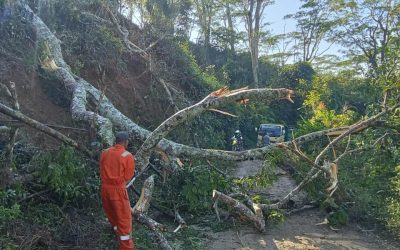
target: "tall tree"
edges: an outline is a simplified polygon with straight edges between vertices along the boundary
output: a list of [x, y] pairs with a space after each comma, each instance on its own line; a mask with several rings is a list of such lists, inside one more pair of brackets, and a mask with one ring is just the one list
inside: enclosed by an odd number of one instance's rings
[[213, 23], [213, 39], [216, 39], [217, 44], [221, 44], [224, 49], [229, 49], [233, 53], [234, 51], [240, 36], [238, 32], [236, 31], [235, 26], [237, 18], [238, 12], [238, 8], [237, 4], [240, 2], [237, 0], [218, 0], [218, 6], [219, 6], [216, 18], [216, 20], [223, 20], [223, 21]]
[[208, 63], [208, 54], [211, 42], [211, 30], [213, 18], [215, 14], [219, 7], [216, 0], [193, 0], [194, 5], [195, 9], [195, 13], [200, 29], [201, 36], [204, 44], [203, 56], [206, 64]]
[[231, 4], [228, 2], [226, 2], [225, 5], [225, 13], [227, 24], [229, 38], [228, 42], [229, 41], [230, 50], [233, 52], [235, 51], [235, 31], [233, 25], [233, 20], [231, 8], [232, 8]]
[[297, 22], [297, 27], [296, 31], [292, 32], [291, 35], [297, 42], [294, 46], [294, 50], [299, 50], [301, 55], [301, 60], [304, 62], [312, 62], [316, 57], [320, 56], [329, 49], [330, 46], [321, 52], [320, 46], [322, 42], [326, 37], [329, 31], [335, 23], [331, 18], [325, 1], [321, 0], [302, 0], [303, 4], [298, 12], [294, 14], [288, 15], [284, 18], [294, 18]]
[[273, 0], [248, 0], [242, 2], [243, 12], [245, 23], [246, 28], [248, 36], [248, 44], [251, 57], [253, 78], [255, 86], [258, 87], [259, 83], [258, 71], [259, 65], [258, 61], [259, 51], [259, 45], [261, 33], [261, 29], [263, 25], [262, 21], [265, 7], [273, 3]]
[[370, 75], [377, 76], [384, 74], [381, 66], [387, 62], [387, 58], [388, 46], [398, 30], [400, 9], [400, 1], [396, 0], [355, 0], [337, 1], [329, 0], [330, 8], [336, 15], [337, 20], [341, 22], [336, 31], [334, 36], [338, 38], [343, 46], [349, 48], [348, 55], [355, 59], [360, 59], [367, 64]]
[[124, 0], [123, 3], [128, 9], [131, 16], [131, 21], [134, 14], [137, 14], [135, 18], [139, 20], [141, 26], [149, 25], [154, 30], [160, 31], [164, 33], [174, 34], [177, 26], [187, 26], [186, 24], [188, 16], [188, 12], [191, 7], [189, 0]]

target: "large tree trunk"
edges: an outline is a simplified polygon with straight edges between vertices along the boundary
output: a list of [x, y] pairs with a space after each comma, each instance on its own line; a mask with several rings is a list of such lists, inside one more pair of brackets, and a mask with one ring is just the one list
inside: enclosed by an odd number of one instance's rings
[[251, 38], [249, 38], [250, 50], [251, 57], [252, 69], [253, 80], [256, 87], [260, 86], [259, 85], [258, 70], [259, 72], [258, 53], [258, 41], [255, 40], [258, 38], [256, 38], [254, 34], [253, 34]]
[[235, 31], [233, 25], [233, 21], [231, 11], [231, 7], [229, 3], [227, 3], [225, 7], [226, 9], [225, 14], [227, 19], [228, 29], [229, 35], [228, 33], [229, 40], [229, 44], [231, 53], [233, 54], [235, 50]]
[[262, 17], [263, 11], [266, 4], [266, 0], [249, 0], [249, 9], [247, 13], [246, 20], [247, 29], [248, 33], [248, 40], [250, 53], [251, 57], [253, 78], [255, 86], [258, 87], [259, 83], [258, 70], [259, 65], [258, 58], [259, 50], [260, 28], [260, 24]]

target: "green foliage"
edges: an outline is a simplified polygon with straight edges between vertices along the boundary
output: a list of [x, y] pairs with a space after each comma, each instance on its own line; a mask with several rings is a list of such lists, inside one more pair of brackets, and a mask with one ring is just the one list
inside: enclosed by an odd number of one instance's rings
[[271, 162], [266, 161], [263, 166], [260, 173], [255, 176], [249, 177], [245, 177], [238, 179], [234, 180], [234, 183], [239, 187], [245, 191], [252, 190], [257, 187], [266, 188], [272, 184], [277, 178], [275, 172], [276, 165], [272, 164], [271, 163]]
[[196, 77], [201, 83], [204, 86], [211, 90], [215, 90], [222, 87], [217, 78], [212, 74], [210, 74], [210, 70], [211, 70], [213, 66], [209, 65], [207, 70], [203, 70], [198, 64], [195, 57], [192, 53], [188, 42], [180, 42], [179, 47], [186, 58], [188, 67], [186, 69], [188, 74], [196, 76]]
[[10, 5], [14, 1], [6, 0], [2, 0], [3, 7], [1, 4], [0, 7], [0, 47], [2, 51], [1, 56], [11, 61], [15, 61], [15, 59], [23, 58], [29, 53], [33, 50], [35, 44], [32, 38], [34, 35], [32, 30], [29, 25], [26, 25], [25, 20], [18, 15], [12, 13], [19, 12]]
[[351, 95], [348, 97], [343, 96], [344, 87], [337, 84], [342, 79], [331, 75], [325, 74], [327, 75], [319, 75], [314, 77], [312, 81], [312, 89], [307, 92], [303, 105], [303, 110], [304, 118], [298, 123], [297, 135], [300, 135], [324, 129], [344, 126], [349, 125], [354, 122], [357, 116], [356, 112], [350, 108], [348, 100], [352, 100]]
[[31, 49], [31, 50], [24, 54], [23, 58], [22, 58], [24, 65], [27, 70], [28, 71], [32, 72], [32, 71], [36, 70], [37, 66], [37, 60], [36, 55], [37, 57], [36, 50], [37, 49]]
[[16, 220], [20, 219], [22, 216], [21, 206], [17, 203], [19, 199], [21, 199], [25, 194], [23, 189], [19, 185], [14, 187], [0, 191], [0, 244], [3, 249], [17, 249], [18, 246], [12, 238], [7, 234], [7, 230], [9, 230], [11, 224]]
[[176, 207], [180, 209], [180, 211], [188, 211], [194, 213], [203, 214], [210, 211], [212, 203], [212, 192], [214, 189], [224, 192], [228, 187], [229, 180], [215, 171], [210, 169], [207, 165], [200, 165], [196, 167], [186, 167], [180, 171], [176, 171], [170, 176], [166, 183], [162, 186], [160, 190], [155, 190], [155, 195], [160, 203], [168, 207]]
[[340, 226], [345, 225], [348, 223], [349, 217], [346, 211], [342, 209], [340, 209], [338, 210], [330, 213], [327, 218], [330, 225], [335, 226]]
[[224, 148], [226, 145], [227, 139], [230, 135], [224, 131], [227, 120], [215, 113], [208, 112], [197, 117], [192, 120], [186, 122], [176, 128], [170, 135], [173, 140], [181, 143], [203, 148]]
[[29, 216], [29, 218], [25, 218], [32, 221], [32, 223], [43, 226], [50, 227], [55, 227], [61, 225], [63, 222], [64, 217], [63, 216], [63, 212], [59, 206], [55, 204], [51, 203], [39, 203], [41, 204], [37, 204], [34, 206], [30, 206], [27, 208], [26, 215], [24, 216]]
[[18, 218], [21, 212], [20, 205], [16, 202], [25, 196], [25, 192], [23, 188], [20, 186], [14, 186], [11, 188], [6, 189], [0, 191], [0, 228], [6, 225], [11, 221], [16, 219], [17, 218]]
[[46, 152], [35, 155], [32, 160], [32, 165], [36, 167], [35, 175], [40, 181], [54, 192], [59, 200], [66, 203], [76, 200], [88, 198], [95, 193], [98, 188], [98, 179], [89, 174], [86, 163], [80, 158], [72, 148], [63, 146], [55, 152]]
[[215, 171], [202, 169], [198, 168], [193, 168], [188, 171], [186, 177], [185, 183], [182, 188], [182, 193], [184, 200], [188, 207], [188, 211], [193, 212], [197, 212], [201, 213], [211, 209], [212, 201], [212, 190], [225, 190], [228, 186], [228, 182], [225, 178]]
[[[51, 24], [50, 28], [56, 30], [62, 46], [64, 58], [71, 67], [72, 71], [76, 74], [86, 67], [95, 65], [97, 67], [106, 68], [110, 71], [114, 71], [120, 73], [126, 70], [126, 61], [122, 59], [125, 51], [126, 53], [125, 45], [117, 30], [106, 25], [102, 25], [88, 16], [83, 12], [94, 13], [102, 18], [107, 19], [104, 9], [107, 1], [97, 0], [82, 1], [78, 0], [66, 1], [57, 0], [51, 2], [51, 11], [47, 11], [42, 17], [47, 24]], [[45, 19], [49, 19], [47, 23]]]
[[175, 234], [173, 237], [172, 248], [178, 250], [183, 250], [187, 249], [196, 250], [201, 250], [205, 249], [204, 237], [200, 232], [190, 228], [187, 228], [187, 229], [179, 231], [178, 235]]
[[105, 49], [108, 49], [112, 51], [116, 51], [120, 53], [125, 49], [124, 44], [121, 38], [120, 38], [107, 28], [103, 26], [101, 26], [97, 33], [97, 43], [102, 47]]
[[20, 209], [20, 205], [16, 204], [15, 204], [8, 208], [2, 205], [0, 205], [0, 224], [6, 223], [11, 221], [14, 220], [19, 217], [21, 212]]
[[279, 88], [283, 87], [291, 89], [295, 91], [296, 97], [294, 100], [294, 103], [290, 103], [285, 100], [273, 102], [270, 106], [272, 110], [274, 110], [275, 115], [278, 121], [287, 125], [295, 125], [300, 117], [299, 109], [301, 108], [308, 92], [312, 86], [312, 80], [315, 72], [311, 64], [302, 62], [289, 65], [285, 65], [284, 67], [280, 68], [278, 80], [272, 83], [271, 87]]
[[81, 70], [84, 68], [84, 63], [82, 62], [78, 59], [77, 59], [72, 63], [70, 65], [72, 73], [77, 74], [75, 75], [80, 75]]
[[269, 223], [276, 224], [280, 224], [284, 222], [285, 218], [284, 214], [281, 212], [277, 210], [270, 210], [264, 215], [267, 222]]
[[391, 193], [390, 198], [389, 196], [386, 200], [387, 208], [387, 213], [388, 217], [386, 222], [389, 229], [400, 239], [400, 219], [399, 221], [400, 215], [400, 165], [396, 167], [395, 172], [397, 174], [390, 179]]
[[[133, 237], [135, 241], [135, 248], [137, 249], [141, 249], [156, 250], [158, 249], [154, 241], [149, 237], [148, 238], [149, 233], [146, 227], [138, 226], [133, 230]], [[110, 241], [111, 240], [107, 238], [104, 240], [106, 240]]]
[[23, 190], [22, 192], [19, 188], [15, 188], [11, 189], [12, 188], [0, 191], [0, 198], [1, 204], [7, 205], [11, 205], [15, 203], [17, 199], [21, 198], [22, 194], [23, 196]]
[[[400, 230], [398, 222], [399, 214], [399, 168], [395, 168], [400, 160], [400, 152], [397, 145], [399, 141], [398, 136], [390, 136], [378, 143], [370, 150], [349, 156], [342, 160], [339, 165], [339, 173], [340, 187], [344, 189], [339, 192], [341, 199], [337, 203], [340, 208], [343, 208], [342, 203], [348, 201], [354, 202], [353, 206], [345, 209], [349, 216], [370, 225], [374, 223], [379, 226], [383, 226], [390, 230], [398, 238]], [[367, 145], [372, 145], [376, 139], [382, 136], [385, 131], [377, 130], [367, 130], [361, 135], [353, 138], [356, 147], [361, 147]]]
[[267, 199], [260, 195], [256, 195], [252, 197], [252, 201], [255, 203], [263, 204], [267, 204], [270, 202]]

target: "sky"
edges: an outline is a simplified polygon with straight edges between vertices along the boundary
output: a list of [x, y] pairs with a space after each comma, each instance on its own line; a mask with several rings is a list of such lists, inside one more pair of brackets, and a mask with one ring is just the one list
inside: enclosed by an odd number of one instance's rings
[[275, 0], [274, 4], [266, 7], [264, 15], [264, 21], [270, 23], [269, 28], [273, 34], [283, 34], [286, 30], [286, 33], [290, 32], [295, 30], [296, 25], [294, 20], [290, 19], [282, 19], [289, 14], [293, 14], [298, 11], [301, 5], [300, 0]]
[[[303, 3], [299, 0], [277, 0], [271, 5], [267, 6], [264, 12], [264, 16], [263, 21], [269, 24], [265, 29], [269, 31], [272, 35], [276, 35], [280, 34], [289, 33], [296, 29], [296, 21], [292, 19], [283, 19], [287, 15], [296, 13], [300, 8]], [[191, 40], [196, 41], [199, 35], [199, 27], [194, 26], [191, 30]], [[333, 46], [324, 54], [334, 54], [338, 55], [339, 48], [337, 46]], [[321, 51], [328, 47], [328, 44], [323, 42], [320, 47]], [[243, 24], [238, 23], [238, 27], [242, 32], [244, 29]], [[238, 44], [238, 49], [243, 48], [242, 46], [247, 46], [244, 44]], [[268, 52], [279, 52], [276, 48]], [[260, 54], [265, 53], [260, 47]], [[139, 18], [138, 20], [133, 20], [134, 23], [139, 22]], [[282, 45], [279, 46], [282, 47]]]
[[[303, 3], [299, 0], [275, 0], [274, 4], [266, 7], [264, 15], [264, 21], [270, 23], [268, 27], [272, 34], [274, 35], [288, 33], [294, 31], [296, 28], [296, 24], [295, 20], [291, 19], [284, 19], [284, 16], [296, 13], [300, 8]], [[329, 54], [336, 55], [340, 56], [340, 46], [336, 45], [331, 46], [326, 42], [323, 41], [320, 46], [320, 51], [323, 51], [329, 47], [329, 49], [323, 54], [325, 55]]]

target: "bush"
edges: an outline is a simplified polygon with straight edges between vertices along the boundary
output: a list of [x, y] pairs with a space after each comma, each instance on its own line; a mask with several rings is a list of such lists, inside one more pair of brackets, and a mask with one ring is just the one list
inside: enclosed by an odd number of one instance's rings
[[31, 163], [36, 168], [35, 175], [39, 180], [42, 183], [53, 191], [57, 199], [65, 203], [82, 200], [88, 198], [93, 194], [97, 195], [97, 191], [99, 184], [99, 179], [88, 172], [86, 163], [80, 158], [72, 148], [63, 146], [55, 152], [48, 152], [40, 153], [34, 156]]
[[15, 204], [8, 208], [8, 207], [1, 205], [0, 206], [0, 224], [6, 223], [10, 221], [14, 220], [19, 217], [20, 213], [21, 213], [20, 208], [21, 207], [17, 204]]
[[184, 186], [182, 188], [182, 192], [184, 200], [187, 205], [189, 211], [194, 212], [201, 212], [205, 210], [209, 210], [212, 205], [212, 191], [216, 189], [217, 190], [224, 190], [228, 187], [228, 183], [225, 178], [215, 171], [211, 170], [206, 170], [203, 168], [195, 168], [190, 170], [185, 174], [187, 174]]
[[212, 203], [212, 191], [215, 189], [223, 192], [227, 189], [229, 180], [222, 176], [218, 172], [209, 169], [209, 167], [205, 165], [201, 165], [193, 168], [185, 168], [179, 171], [175, 171], [169, 178], [163, 187], [155, 194], [161, 203], [168, 207], [176, 207], [182, 211], [184, 210], [195, 213], [202, 213], [207, 212], [211, 209]]
[[391, 197], [387, 198], [386, 203], [387, 201], [387, 212], [388, 216], [387, 223], [388, 228], [396, 235], [396, 237], [400, 239], [400, 186], [400, 165], [396, 167], [395, 172], [396, 172], [396, 176], [392, 177], [391, 180], [391, 189], [392, 193]]
[[196, 77], [202, 86], [207, 88], [211, 90], [215, 90], [222, 87], [222, 86], [216, 77], [214, 76], [213, 71], [214, 66], [210, 65], [204, 70], [199, 66], [194, 55], [192, 53], [190, 49], [190, 46], [188, 42], [182, 42], [179, 46], [180, 49], [187, 62], [188, 67], [186, 68], [187, 72], [185, 72], [189, 75], [193, 75], [195, 79]]
[[269, 223], [276, 224], [280, 224], [284, 222], [285, 218], [285, 217], [283, 213], [277, 210], [271, 210], [266, 214], [265, 215], [266, 221]]

